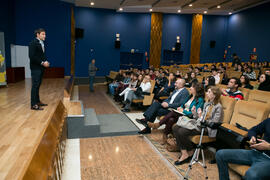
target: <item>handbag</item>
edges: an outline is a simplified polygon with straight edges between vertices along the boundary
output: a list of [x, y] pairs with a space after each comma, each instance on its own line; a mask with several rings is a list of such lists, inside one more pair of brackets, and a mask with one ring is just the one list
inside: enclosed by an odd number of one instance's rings
[[136, 96], [141, 97], [143, 94], [143, 92], [141, 87], [138, 87], [134, 93]]
[[201, 130], [199, 129], [200, 123], [200, 121], [195, 119], [192, 119], [186, 116], [183, 116], [179, 117], [179, 118], [177, 122], [177, 125], [184, 128], [191, 130], [195, 129], [197, 130]]

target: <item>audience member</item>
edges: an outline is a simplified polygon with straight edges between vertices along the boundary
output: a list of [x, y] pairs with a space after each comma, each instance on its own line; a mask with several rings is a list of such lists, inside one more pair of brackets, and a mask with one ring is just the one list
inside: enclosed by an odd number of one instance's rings
[[173, 91], [175, 87], [174, 83], [175, 85], [175, 77], [173, 73], [170, 73], [168, 80], [164, 86], [162, 87], [161, 88], [158, 92], [155, 93], [154, 99], [156, 99], [160, 101], [162, 101], [158, 98], [165, 96], [169, 96], [172, 91]]
[[156, 123], [148, 122], [148, 126], [155, 129], [159, 128], [161, 125], [166, 124], [164, 131], [163, 138], [163, 145], [166, 142], [168, 134], [172, 132], [172, 127], [177, 121], [180, 116], [186, 116], [192, 118], [192, 110], [195, 106], [196, 111], [198, 108], [202, 108], [204, 103], [204, 89], [201, 83], [193, 83], [190, 89], [191, 93], [191, 95], [187, 98], [186, 99], [184, 103], [179, 107], [177, 109], [178, 112], [172, 111], [167, 114], [159, 123]]
[[134, 99], [143, 99], [143, 96], [147, 94], [150, 94], [151, 85], [150, 80], [150, 76], [148, 75], [146, 75], [143, 80], [141, 84], [140, 83], [140, 87], [132, 89], [128, 92], [127, 96], [126, 101], [124, 101], [125, 106], [124, 107], [123, 112], [129, 112], [130, 110], [130, 108], [131, 104]]
[[250, 83], [249, 77], [246, 75], [242, 75], [240, 78], [241, 83], [241, 87], [243, 88], [252, 89], [254, 88]]
[[143, 115], [146, 118], [142, 119], [136, 119], [137, 122], [144, 125], [146, 128], [139, 132], [140, 134], [144, 134], [151, 133], [151, 129], [147, 124], [147, 122], [154, 122], [157, 116], [160, 116], [168, 114], [171, 111], [167, 108], [171, 108], [175, 109], [184, 103], [184, 102], [186, 98], [189, 94], [187, 89], [185, 87], [184, 89], [185, 81], [184, 79], [177, 79], [177, 80], [175, 83], [175, 89], [173, 93], [165, 100], [161, 103], [157, 102], [155, 102], [147, 109]]
[[266, 91], [270, 91], [270, 76], [266, 74], [262, 74], [260, 77], [259, 81], [260, 83], [258, 89], [259, 90]]
[[[236, 164], [245, 165], [251, 166], [244, 175], [243, 179], [252, 180], [265, 180], [270, 179], [270, 170], [269, 172], [270, 166], [270, 118], [268, 118], [256, 126], [255, 126], [248, 131], [248, 136], [250, 140], [249, 142], [251, 150], [241, 149], [227, 149], [219, 150], [216, 154], [216, 159], [218, 167], [219, 175], [219, 180], [229, 180], [228, 163]], [[262, 136], [264, 133], [263, 139], [258, 139], [257, 136]]]
[[253, 68], [250, 66], [248, 66], [246, 70], [243, 74], [244, 75], [245, 75], [252, 81], [256, 81], [256, 74], [254, 70], [253, 72]]
[[219, 84], [220, 80], [220, 76], [219, 73], [218, 73], [216, 68], [214, 68], [210, 71], [212, 71], [212, 75], [215, 79], [215, 84]]
[[232, 58], [233, 56], [232, 66], [234, 67], [235, 64], [241, 64], [241, 60], [240, 59], [235, 52], [234, 54], [233, 52]]
[[135, 76], [135, 73], [132, 77], [131, 81], [129, 83], [128, 87], [123, 90], [119, 95], [119, 96], [123, 96], [124, 94], [124, 101], [126, 101], [129, 91], [132, 91], [130, 90], [135, 91], [136, 89], [136, 88], [138, 80], [138, 75], [136, 74]]
[[212, 123], [221, 123], [223, 119], [223, 109], [221, 104], [220, 101], [221, 92], [218, 87], [210, 87], [207, 92], [206, 94], [207, 96], [208, 102], [204, 104], [203, 111], [200, 107], [198, 110], [192, 109], [193, 117], [192, 119], [188, 118], [185, 116], [180, 117], [175, 126], [173, 126], [173, 133], [176, 139], [177, 144], [181, 152], [181, 155], [177, 161], [175, 161], [175, 165], [180, 165], [186, 163], [190, 161], [194, 152], [193, 147], [194, 149], [194, 145], [189, 138], [189, 136], [199, 135], [201, 132], [201, 122], [204, 115], [205, 115], [205, 120], [209, 127], [206, 128], [205, 134], [206, 134], [210, 137], [216, 137], [217, 131], [216, 129], [212, 129], [210, 125]]
[[244, 98], [242, 92], [237, 88], [241, 86], [241, 83], [239, 79], [235, 77], [233, 77], [229, 80], [228, 85], [228, 89], [222, 89], [222, 93], [224, 96], [228, 96], [236, 99], [237, 100], [243, 100]]
[[210, 86], [215, 86], [215, 78], [213, 76], [210, 76], [206, 77], [206, 78], [204, 82], [204, 88], [206, 92]]

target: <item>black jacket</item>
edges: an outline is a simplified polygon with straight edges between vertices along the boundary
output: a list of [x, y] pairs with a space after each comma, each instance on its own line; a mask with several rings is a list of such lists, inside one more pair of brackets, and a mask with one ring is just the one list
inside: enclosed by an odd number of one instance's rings
[[45, 66], [41, 65], [42, 61], [46, 61], [47, 59], [44, 52], [43, 53], [42, 47], [38, 39], [34, 39], [34, 40], [30, 42], [29, 47], [29, 51], [30, 65], [30, 69], [33, 70], [44, 70], [44, 67]]

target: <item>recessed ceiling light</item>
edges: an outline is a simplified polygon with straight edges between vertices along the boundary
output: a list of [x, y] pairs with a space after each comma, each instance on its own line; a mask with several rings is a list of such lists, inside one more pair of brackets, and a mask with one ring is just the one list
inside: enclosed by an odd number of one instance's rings
[[189, 4], [189, 7], [192, 7], [192, 4]]
[[220, 4], [219, 6], [218, 4], [217, 8], [221, 8]]
[[179, 13], [182, 11], [180, 10], [176, 11]]
[[122, 9], [120, 6], [119, 11], [123, 11], [123, 7]]
[[95, 6], [93, 5], [96, 3], [92, 2], [90, 4], [91, 6]]
[[230, 12], [227, 14], [231, 15], [233, 13]]
[[204, 14], [207, 14], [207, 11], [204, 11]]
[[152, 8], [148, 10], [151, 12], [154, 10]]

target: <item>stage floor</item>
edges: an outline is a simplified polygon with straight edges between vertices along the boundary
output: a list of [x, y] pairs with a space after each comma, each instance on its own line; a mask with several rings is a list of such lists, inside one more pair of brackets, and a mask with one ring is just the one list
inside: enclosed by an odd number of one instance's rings
[[7, 88], [0, 88], [0, 163], [0, 179], [21, 179], [23, 176], [37, 148], [53, 114], [59, 101], [63, 99], [64, 83], [65, 79], [43, 79], [43, 81], [40, 90], [40, 95], [41, 101], [48, 104], [43, 111], [35, 111], [30, 109], [30, 101], [31, 79], [28, 79], [14, 84], [10, 84]]

